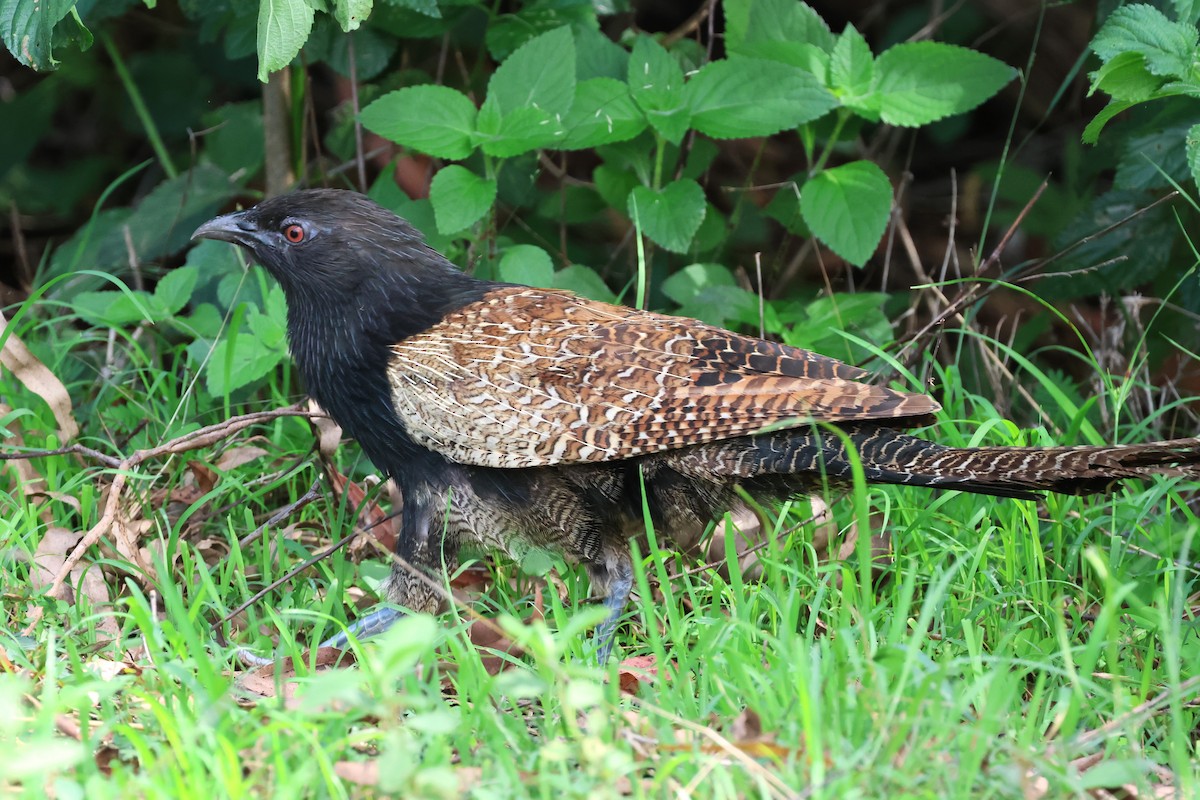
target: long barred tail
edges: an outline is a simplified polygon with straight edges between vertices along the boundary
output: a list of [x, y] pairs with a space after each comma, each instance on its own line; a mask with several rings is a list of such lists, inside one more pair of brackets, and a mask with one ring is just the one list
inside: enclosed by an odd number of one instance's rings
[[[843, 426], [862, 463], [867, 482], [913, 485], [1016, 498], [1033, 498], [1040, 492], [1086, 495], [1108, 492], [1116, 482], [1159, 475], [1200, 478], [1200, 439], [1193, 438], [1134, 445], [1050, 447], [1003, 447], [957, 448], [943, 446], [885, 426]], [[851, 466], [843, 440], [827, 431], [792, 429], [695, 448], [695, 455], [716, 473], [749, 479], [802, 474], [820, 475], [842, 483], [851, 477]]]

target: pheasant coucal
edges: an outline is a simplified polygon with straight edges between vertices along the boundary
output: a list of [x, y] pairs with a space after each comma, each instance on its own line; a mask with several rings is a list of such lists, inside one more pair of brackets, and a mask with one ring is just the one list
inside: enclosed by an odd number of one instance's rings
[[[843, 439], [813, 423], [834, 423], [849, 437], [870, 482], [915, 485], [1019, 498], [1046, 491], [1083, 495], [1107, 491], [1115, 480], [1160, 474], [1200, 476], [1200, 438], [1112, 447], [949, 448], [901, 431], [927, 422], [940, 405], [929, 397], [865, 383], [866, 371], [814, 353], [730, 332], [692, 320], [591, 301], [567, 292], [479, 280], [465, 274], [428, 246], [410, 224], [357, 192], [310, 189], [268, 200], [250, 209], [214, 218], [194, 234], [243, 246], [279, 281], [287, 297], [289, 346], [311, 395], [359, 444], [375, 466], [397, 482], [403, 497], [397, 555], [433, 576], [454, 567], [460, 544], [481, 544], [517, 555], [536, 549], [556, 551], [584, 566], [611, 615], [596, 632], [603, 661], [633, 583], [629, 537], [643, 530], [643, 499], [659, 535], [690, 547], [713, 519], [738, 503], [737, 485], [760, 501], [773, 501], [848, 479], [852, 472]], [[411, 610], [435, 612], [442, 595], [397, 564], [386, 586], [387, 600]], [[362, 619], [356, 629], [363, 635], [387, 627], [399, 612], [386, 610]]]

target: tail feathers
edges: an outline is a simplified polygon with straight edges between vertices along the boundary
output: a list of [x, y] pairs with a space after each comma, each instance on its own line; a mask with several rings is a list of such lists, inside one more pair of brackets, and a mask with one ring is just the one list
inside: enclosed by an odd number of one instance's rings
[[[886, 427], [863, 425], [844, 428], [861, 461], [867, 482], [933, 487], [1013, 498], [1033, 499], [1041, 492], [1083, 495], [1106, 493], [1120, 480], [1143, 479], [1156, 475], [1200, 478], [1200, 439], [1194, 438], [1135, 445], [1052, 447], [1048, 448], [1014, 447], [950, 448]], [[709, 471], [745, 479], [792, 475], [820, 475], [831, 481], [845, 481], [851, 477], [850, 460], [842, 439], [825, 431], [792, 429], [693, 448], [692, 458], [702, 458]]]

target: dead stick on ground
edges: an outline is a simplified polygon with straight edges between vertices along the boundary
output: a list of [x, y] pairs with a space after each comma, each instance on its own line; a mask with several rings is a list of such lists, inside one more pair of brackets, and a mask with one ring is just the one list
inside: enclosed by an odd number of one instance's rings
[[[96, 459], [116, 470], [101, 517], [93, 527], [88, 530], [57, 572], [48, 592], [51, 597], [58, 597], [71, 572], [82, 559], [87, 550], [109, 533], [115, 520], [121, 496], [128, 482], [129, 475], [143, 462], [157, 457], [174, 455], [209, 446], [253, 425], [286, 416], [313, 418], [326, 415], [292, 406], [283, 409], [247, 414], [196, 430], [152, 448], [137, 451], [115, 463], [113, 458], [107, 456]], [[4, 460], [36, 458], [75, 452], [87, 455], [101, 455], [91, 451], [86, 453], [80, 448], [64, 448], [59, 450], [33, 451], [0, 456]]]

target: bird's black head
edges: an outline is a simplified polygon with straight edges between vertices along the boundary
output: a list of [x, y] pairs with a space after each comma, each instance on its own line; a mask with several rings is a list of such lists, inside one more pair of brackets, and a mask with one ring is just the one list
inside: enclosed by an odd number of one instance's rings
[[352, 292], [366, 281], [385, 275], [406, 282], [436, 280], [447, 272], [462, 276], [447, 260], [426, 246], [420, 233], [404, 220], [363, 195], [346, 190], [318, 189], [301, 191], [269, 199], [249, 209], [214, 218], [198, 228], [192, 238], [208, 238], [231, 242], [244, 247], [278, 280], [291, 300], [304, 296], [319, 299]]

